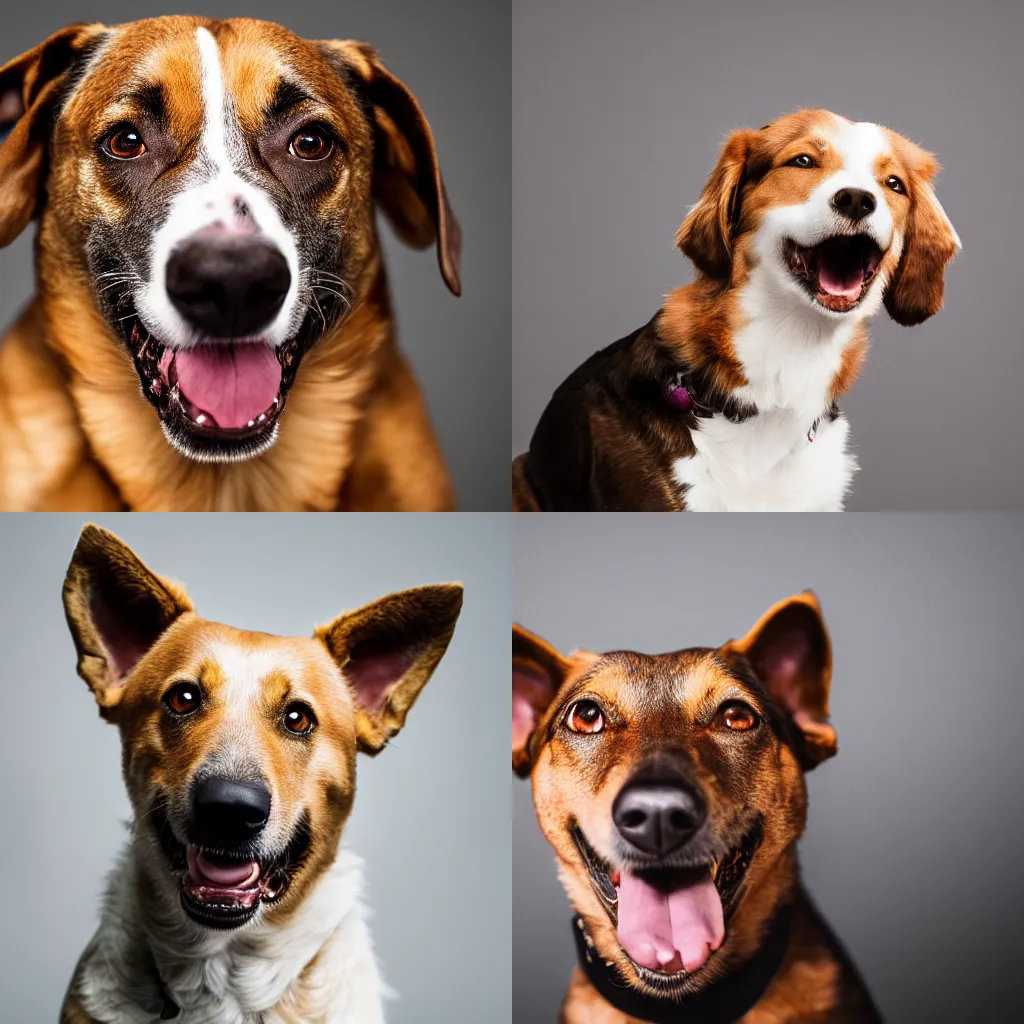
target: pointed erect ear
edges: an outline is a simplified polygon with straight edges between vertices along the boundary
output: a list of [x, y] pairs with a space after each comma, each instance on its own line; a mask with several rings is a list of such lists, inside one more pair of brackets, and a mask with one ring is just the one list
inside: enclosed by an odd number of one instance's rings
[[677, 232], [676, 244], [694, 263], [700, 272], [712, 278], [728, 280], [731, 274], [734, 228], [739, 219], [741, 190], [746, 167], [757, 133], [749, 130], [739, 130], [729, 137], [696, 205], [692, 208]]
[[374, 135], [374, 196], [401, 239], [413, 248], [422, 249], [436, 242], [439, 267], [444, 280], [452, 294], [461, 295], [460, 270], [462, 235], [460, 226], [449, 204], [430, 127], [417, 101], [409, 89], [383, 65], [376, 50], [367, 44], [351, 40], [323, 42], [319, 44], [327, 53], [341, 59], [349, 73], [354, 76], [372, 108]]
[[775, 605], [763, 616], [744, 638], [728, 642], [721, 650], [724, 655], [742, 656], [776, 705], [791, 717], [802, 738], [802, 748], [797, 752], [804, 769], [808, 770], [837, 752], [836, 730], [828, 723], [828, 705], [832, 668], [830, 639], [822, 618], [819, 605], [813, 592], [804, 592]]
[[179, 616], [193, 610], [191, 602], [180, 586], [156, 576], [115, 534], [91, 524], [83, 529], [67, 572], [63, 588], [64, 608], [78, 656], [78, 672], [92, 690], [104, 718], [113, 720], [129, 673], [158, 638]]
[[527, 777], [532, 769], [535, 753], [530, 743], [537, 725], [567, 678], [586, 669], [598, 659], [599, 655], [585, 651], [575, 651], [566, 658], [542, 638], [513, 623], [512, 632], [512, 768], [519, 777]]
[[88, 53], [90, 46], [106, 31], [102, 25], [74, 25], [57, 32], [40, 45], [0, 67], [0, 248], [10, 244], [38, 212], [43, 192], [52, 116], [69, 70]]
[[342, 614], [329, 625], [317, 628], [314, 635], [326, 645], [354, 693], [357, 705], [357, 736], [360, 749], [371, 755], [378, 753], [403, 726], [408, 712], [444, 654], [452, 637], [462, 604], [463, 586], [458, 583], [425, 586], [394, 593], [354, 611]]
[[960, 239], [936, 196], [932, 183], [940, 167], [933, 156], [900, 136], [889, 133], [909, 172], [908, 191], [911, 206], [906, 229], [900, 261], [886, 289], [883, 301], [891, 317], [901, 325], [912, 326], [920, 323], [937, 312], [942, 307], [945, 268], [961, 246]]

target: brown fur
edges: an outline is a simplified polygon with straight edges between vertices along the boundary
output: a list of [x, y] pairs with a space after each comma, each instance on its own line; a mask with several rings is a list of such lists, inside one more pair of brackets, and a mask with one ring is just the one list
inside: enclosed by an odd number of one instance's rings
[[[375, 200], [411, 246], [437, 245], [440, 271], [453, 292], [459, 293], [460, 230], [447, 201], [430, 129], [415, 99], [365, 44], [345, 40], [324, 44], [360, 76], [372, 102], [374, 125], [366, 125], [356, 99], [316, 47], [271, 24], [241, 19], [226, 22], [174, 17], [115, 27], [71, 26], [0, 69], [0, 96], [17, 87], [25, 112], [0, 150], [0, 245], [7, 245], [36, 215], [40, 220], [37, 253], [38, 294], [0, 348], [0, 428], [6, 441], [0, 461], [0, 507], [11, 510], [73, 509], [190, 510], [449, 510], [455, 506], [451, 485], [418, 387], [395, 343], [392, 312], [372, 209]], [[203, 24], [220, 38], [226, 86], [237, 98], [241, 123], [253, 125], [275, 77], [268, 71], [280, 52], [302, 68], [332, 105], [327, 113], [350, 140], [351, 171], [344, 194], [337, 190], [324, 201], [347, 225], [346, 245], [359, 267], [351, 312], [305, 356], [283, 414], [278, 443], [262, 456], [237, 464], [200, 465], [178, 454], [164, 439], [156, 413], [143, 401], [128, 352], [96, 309], [94, 288], [83, 260], [84, 225], [96, 218], [115, 222], [123, 213], [123, 198], [98, 170], [93, 139], [100, 124], [133, 114], [126, 102], [110, 103], [119, 86], [136, 78], [142, 66], [165, 85], [171, 130], [178, 139], [194, 139], [203, 117], [193, 32]], [[47, 128], [76, 55], [102, 37], [102, 58], [60, 113], [51, 143]]]
[[[654, 657], [630, 652], [562, 654], [522, 627], [513, 626], [513, 770], [531, 779], [539, 827], [555, 850], [561, 879], [602, 960], [615, 964], [621, 976], [641, 993], [648, 990], [616, 938], [615, 927], [598, 897], [569, 829], [576, 825], [600, 857], [615, 867], [612, 805], [622, 786], [646, 760], [660, 751], [684, 751], [689, 773], [708, 803], [707, 833], [732, 848], [756, 811], [764, 834], [727, 919], [725, 943], [686, 984], [690, 995], [721, 979], [756, 952], [780, 906], [791, 903], [790, 935], [782, 966], [757, 1004], [743, 1020], [749, 1024], [835, 1020], [875, 1021], [870, 1000], [841, 948], [804, 895], [798, 876], [796, 845], [806, 819], [805, 772], [836, 752], [835, 732], [827, 719], [832, 650], [815, 597], [807, 592], [775, 605], [744, 637], [715, 649], [697, 648]], [[624, 1024], [628, 1019], [606, 1003], [579, 969], [573, 976], [561, 1015], [562, 1024]], [[566, 730], [565, 714], [581, 697], [597, 702], [607, 723], [599, 735], [584, 738]], [[758, 714], [761, 723], [750, 734], [730, 735], [717, 718], [722, 704], [741, 699]]]

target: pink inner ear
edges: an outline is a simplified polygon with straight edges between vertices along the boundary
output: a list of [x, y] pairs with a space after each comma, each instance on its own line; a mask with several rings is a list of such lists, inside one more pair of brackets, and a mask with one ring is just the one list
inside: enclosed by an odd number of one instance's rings
[[546, 705], [550, 696], [551, 685], [546, 677], [522, 667], [515, 666], [512, 672], [512, 744], [514, 749], [523, 746], [534, 728], [542, 710]]
[[157, 638], [160, 632], [150, 633], [131, 621], [131, 606], [126, 607], [124, 614], [116, 614], [104, 600], [101, 594], [95, 593], [90, 598], [90, 609], [94, 623], [108, 656], [114, 682], [123, 679], [134, 667]]
[[761, 660], [761, 668], [773, 698], [782, 704], [792, 712], [797, 709], [800, 699], [800, 684], [799, 673], [810, 651], [810, 646], [804, 633], [794, 631], [781, 634], [773, 639], [770, 648], [763, 653]]
[[346, 678], [354, 690], [359, 707], [372, 713], [380, 709], [389, 691], [406, 673], [412, 666], [421, 652], [422, 644], [411, 644], [395, 649], [385, 648], [367, 641], [356, 645], [343, 670]]
[[0, 126], [10, 126], [20, 118], [24, 112], [19, 92], [13, 89], [0, 90]]

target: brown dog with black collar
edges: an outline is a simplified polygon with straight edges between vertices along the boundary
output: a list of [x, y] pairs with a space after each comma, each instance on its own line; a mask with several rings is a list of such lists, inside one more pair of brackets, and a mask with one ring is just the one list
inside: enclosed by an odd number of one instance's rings
[[73, 25], [0, 68], [0, 247], [9, 244], [37, 217], [37, 294], [0, 348], [0, 507], [12, 510], [448, 510], [454, 504], [449, 479], [418, 388], [395, 343], [391, 307], [374, 214], [378, 204], [406, 243], [419, 248], [436, 243], [442, 277], [459, 294], [460, 229], [448, 205], [430, 128], [413, 95], [365, 44], [349, 41], [307, 42], [268, 22], [169, 17], [116, 26]]
[[799, 882], [796, 843], [806, 824], [805, 772], [836, 753], [836, 733], [827, 720], [832, 648], [816, 599], [806, 592], [772, 607], [744, 638], [713, 648], [693, 648], [655, 657], [632, 652], [562, 654], [518, 625], [513, 627], [512, 764], [517, 775], [530, 777], [540, 829], [555, 849], [559, 872], [577, 914], [574, 931], [580, 960], [562, 1008], [560, 1024], [632, 1024], [638, 1022], [785, 1024], [818, 1021], [873, 1023], [881, 1019], [849, 958], [811, 903]]

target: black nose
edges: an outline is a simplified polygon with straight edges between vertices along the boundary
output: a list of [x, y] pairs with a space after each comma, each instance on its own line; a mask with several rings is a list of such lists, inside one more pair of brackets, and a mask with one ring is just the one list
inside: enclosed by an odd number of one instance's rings
[[188, 322], [208, 335], [219, 338], [241, 337], [255, 334], [268, 325], [279, 312], [291, 284], [291, 276], [286, 259], [277, 248], [257, 238], [243, 235], [192, 239], [175, 249], [167, 263], [166, 288], [172, 304]]
[[193, 793], [190, 838], [201, 845], [227, 849], [250, 840], [264, 828], [269, 817], [271, 805], [271, 794], [263, 783], [237, 780], [220, 777], [209, 777], [199, 784]]
[[707, 812], [706, 803], [700, 791], [679, 775], [663, 772], [637, 773], [621, 790], [613, 803], [612, 818], [621, 836], [644, 852], [658, 856], [665, 856], [683, 846], [697, 831], [705, 821]]
[[856, 222], [868, 216], [876, 209], [877, 203], [873, 194], [866, 190], [847, 188], [836, 191], [831, 200], [831, 204], [836, 211], [846, 217]]

